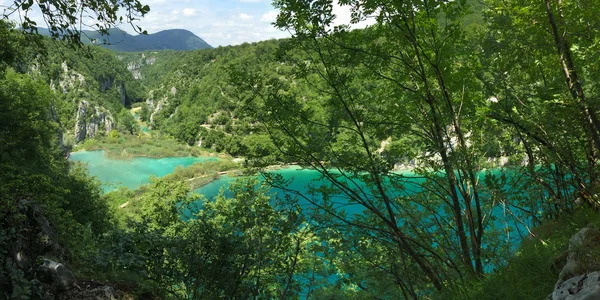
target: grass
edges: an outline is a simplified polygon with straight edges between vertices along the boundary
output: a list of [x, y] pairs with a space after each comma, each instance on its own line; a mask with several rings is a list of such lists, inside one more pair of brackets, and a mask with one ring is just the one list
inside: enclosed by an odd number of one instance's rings
[[[131, 159], [135, 157], [148, 157], [155, 158], [181, 156], [216, 156], [216, 154], [197, 147], [182, 144], [170, 137], [157, 134], [151, 135], [141, 135], [137, 136], [120, 134], [119, 137], [100, 137], [86, 140], [82, 145], [74, 149], [74, 151], [81, 150], [91, 151], [98, 150], [104, 150], [107, 157], [115, 159]], [[221, 154], [222, 157], [227, 157]]]
[[566, 252], [570, 238], [581, 229], [585, 227], [600, 228], [600, 214], [587, 207], [583, 207], [572, 213], [566, 213], [557, 219], [548, 221], [532, 230], [536, 236], [530, 240], [524, 240], [519, 251], [509, 261], [508, 265], [504, 268], [488, 275], [482, 280], [450, 290], [447, 294], [441, 295], [440, 299], [543, 299], [552, 292], [561, 270], [566, 262]]

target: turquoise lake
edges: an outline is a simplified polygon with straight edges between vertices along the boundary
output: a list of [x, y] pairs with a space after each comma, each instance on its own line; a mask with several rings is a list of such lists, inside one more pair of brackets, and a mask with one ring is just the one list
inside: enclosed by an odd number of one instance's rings
[[[218, 159], [214, 157], [197, 157], [135, 158], [131, 160], [118, 160], [106, 158], [104, 151], [83, 151], [71, 154], [70, 160], [86, 163], [90, 174], [97, 177], [103, 184], [104, 191], [108, 192], [123, 186], [134, 189], [148, 182], [151, 176], [162, 177], [174, 171], [177, 166], [185, 167], [198, 162]], [[321, 197], [317, 195], [309, 195], [310, 186], [321, 185], [325, 182], [320, 180], [320, 175], [319, 171], [302, 169], [295, 167], [291, 167], [269, 172], [281, 175], [286, 180], [290, 182], [287, 188], [308, 197]], [[508, 217], [502, 206], [496, 206], [491, 214], [496, 216], [495, 224], [511, 228], [513, 233], [509, 238], [514, 246], [518, 245], [525, 230], [524, 225], [516, 223], [512, 217]], [[221, 189], [225, 188], [235, 179], [227, 176], [222, 177], [202, 187], [194, 191], [201, 194], [210, 199], [218, 195]], [[407, 172], [401, 180], [405, 188], [391, 191], [391, 195], [401, 196], [412, 194], [420, 190], [419, 184], [422, 180]], [[355, 204], [348, 204], [347, 197], [340, 195], [331, 195], [331, 199], [335, 202], [334, 207], [345, 210], [348, 214], [362, 213], [365, 207]], [[270, 192], [282, 198], [287, 195], [293, 196], [297, 195], [277, 188], [272, 188]], [[300, 197], [298, 203], [304, 209], [309, 209], [313, 205], [308, 201]], [[504, 186], [507, 191], [515, 187]], [[228, 194], [226, 189], [224, 194]]]
[[131, 189], [135, 189], [144, 184], [148, 183], [148, 179], [152, 176], [162, 177], [173, 172], [177, 166], [185, 167], [201, 161], [216, 160], [214, 157], [179, 157], [151, 158], [139, 157], [128, 160], [121, 160], [111, 159], [106, 157], [104, 151], [81, 151], [72, 153], [69, 159], [73, 161], [78, 161], [87, 164], [90, 175], [95, 176], [103, 183], [103, 188], [105, 192], [111, 191], [116, 189], [120, 186], [124, 186]]

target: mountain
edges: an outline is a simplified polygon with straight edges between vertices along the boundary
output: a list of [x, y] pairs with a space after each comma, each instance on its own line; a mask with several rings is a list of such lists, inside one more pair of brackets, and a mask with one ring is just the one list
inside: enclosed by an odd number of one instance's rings
[[[84, 30], [82, 39], [88, 43], [93, 43], [111, 50], [127, 52], [133, 52], [151, 50], [192, 50], [212, 48], [210, 45], [190, 31], [182, 29], [176, 29], [166, 30], [151, 34], [145, 35], [131, 35], [117, 28], [109, 30], [109, 36], [101, 36], [98, 32], [91, 30]], [[45, 28], [38, 28], [38, 32], [44, 35], [48, 35], [48, 30]]]

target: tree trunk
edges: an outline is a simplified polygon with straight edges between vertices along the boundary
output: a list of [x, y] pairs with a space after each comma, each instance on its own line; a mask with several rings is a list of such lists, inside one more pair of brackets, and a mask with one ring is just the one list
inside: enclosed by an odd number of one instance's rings
[[[552, 10], [551, 0], [545, 0], [546, 11], [556, 46], [562, 70], [570, 92], [583, 116], [583, 127], [590, 135], [594, 143], [590, 153], [596, 153], [600, 148], [600, 137], [598, 132], [600, 131], [600, 123], [594, 110], [589, 107], [581, 84], [578, 78], [578, 74], [572, 56], [569, 44], [566, 35], [566, 31], [561, 35], [559, 32], [558, 26]], [[557, 0], [557, 10], [562, 18], [561, 7], [561, 0]], [[592, 158], [597, 155], [592, 154]]]

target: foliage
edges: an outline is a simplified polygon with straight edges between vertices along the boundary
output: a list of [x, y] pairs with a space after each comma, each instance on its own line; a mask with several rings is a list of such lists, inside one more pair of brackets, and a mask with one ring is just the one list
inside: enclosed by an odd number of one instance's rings
[[102, 150], [106, 151], [107, 156], [113, 158], [127, 159], [135, 157], [152, 157], [157, 158], [169, 156], [202, 156], [209, 153], [197, 147], [193, 147], [179, 143], [175, 140], [166, 136], [157, 133], [151, 136], [143, 135], [137, 136], [126, 134], [116, 135], [109, 137], [98, 137], [93, 139], [89, 139], [84, 142], [79, 149], [84, 149], [87, 151]]
[[[10, 65], [39, 79], [8, 69], [0, 81], [1, 119], [0, 144], [2, 226], [0, 244], [14, 245], [22, 232], [36, 232], [26, 220], [41, 211], [55, 230], [59, 240], [74, 252], [72, 262], [89, 275], [139, 283], [138, 293], [148, 292], [163, 298], [281, 298], [305, 296], [319, 298], [537, 298], [548, 294], [556, 277], [553, 259], [565, 246], [570, 233], [596, 216], [584, 208], [573, 213], [575, 198], [597, 207], [600, 137], [598, 114], [598, 76], [597, 5], [592, 1], [424, 1], [341, 0], [352, 12], [350, 24], [335, 25], [334, 1], [277, 0], [273, 3], [280, 13], [275, 26], [293, 32], [291, 39], [188, 52], [175, 51], [113, 54], [97, 47], [83, 48], [96, 58], [86, 59], [60, 45], [48, 51], [48, 60], [34, 67], [21, 65], [36, 53], [29, 48], [17, 53], [25, 39], [7, 26], [0, 28], [0, 35], [9, 40], [0, 54], [3, 69]], [[310, 185], [308, 194], [285, 190], [303, 199], [306, 209], [301, 212], [295, 198], [278, 199], [254, 179], [243, 179], [212, 201], [189, 192], [237, 166], [229, 161], [210, 162], [178, 170], [135, 191], [124, 189], [100, 196], [98, 185], [80, 168], [66, 164], [57, 142], [60, 128], [74, 128], [77, 105], [83, 99], [110, 111], [120, 129], [84, 142], [85, 150], [103, 149], [112, 157], [201, 155], [210, 150], [247, 158], [247, 166], [261, 168], [271, 164], [292, 162], [319, 171], [322, 177]], [[27, 273], [10, 262], [10, 247], [0, 247], [2, 282], [1, 290], [35, 296]], [[519, 231], [544, 222], [551, 235], [539, 233], [511, 258]], [[145, 98], [139, 117], [153, 129], [151, 135], [134, 136], [139, 126], [125, 107]], [[288, 188], [289, 180], [265, 173], [268, 184]], [[351, 30], [367, 18], [374, 21], [365, 29]], [[85, 256], [93, 262], [86, 268], [80, 263]], [[124, 66], [135, 68], [137, 81]], [[412, 172], [398, 173], [401, 167], [410, 167]]]
[[[194, 190], [211, 182], [219, 178], [226, 171], [229, 176], [236, 175], [240, 167], [238, 164], [226, 159], [220, 159], [196, 163], [190, 166], [184, 168], [178, 167], [171, 173], [159, 179], [156, 178], [152, 181], [163, 184], [180, 182], [185, 183], [185, 187], [190, 190]], [[155, 189], [152, 185], [146, 185], [134, 190], [130, 190], [124, 187], [121, 188], [104, 195], [106, 201], [113, 210], [118, 222], [122, 225], [126, 225], [127, 221], [133, 219], [139, 219], [142, 215], [147, 202], [152, 201], [156, 197], [152, 197], [148, 194]]]
[[117, 118], [117, 128], [123, 133], [133, 135], [137, 133], [139, 129], [136, 121], [132, 114], [126, 109], [122, 108]]
[[[32, 267], [40, 255], [50, 255], [61, 258], [70, 258], [74, 264], [80, 264], [89, 251], [94, 236], [102, 233], [111, 226], [111, 215], [101, 195], [100, 184], [88, 177], [86, 171], [80, 167], [70, 166], [58, 144], [59, 126], [53, 117], [52, 105], [56, 100], [47, 85], [26, 75], [16, 73], [9, 68], [0, 78], [0, 113], [1, 117], [0, 146], [0, 201], [0, 239], [3, 246], [0, 254], [1, 264], [0, 270], [2, 297], [9, 297], [11, 293], [25, 297], [35, 297], [38, 291], [32, 283]], [[15, 263], [18, 256], [29, 262], [24, 265]]]
[[[226, 197], [223, 192], [213, 201], [199, 200], [197, 195], [187, 196], [189, 191], [184, 182], [167, 178], [154, 180], [140, 197], [143, 209], [138, 218], [130, 219], [129, 230], [120, 232], [114, 231], [104, 237], [102, 250], [97, 259], [98, 271], [117, 273], [130, 270], [153, 281], [176, 297], [198, 299], [221, 297], [293, 297], [299, 293], [300, 285], [292, 280], [293, 276], [301, 270], [302, 250], [310, 240], [305, 230], [300, 226], [303, 220], [296, 206], [278, 206], [267, 193], [267, 188], [251, 178], [238, 181], [230, 186], [231, 196]], [[193, 216], [188, 222], [181, 219], [181, 215]], [[126, 253], [126, 257], [121, 257], [119, 253]]]

